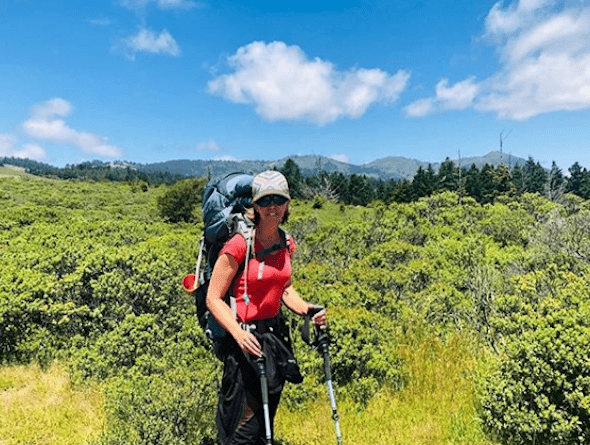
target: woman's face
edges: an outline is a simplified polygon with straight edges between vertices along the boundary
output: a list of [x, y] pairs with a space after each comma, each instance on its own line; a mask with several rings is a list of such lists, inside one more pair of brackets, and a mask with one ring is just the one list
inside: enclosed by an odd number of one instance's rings
[[288, 208], [289, 200], [279, 195], [266, 195], [254, 203], [255, 209], [259, 213], [261, 220], [272, 222], [281, 223]]

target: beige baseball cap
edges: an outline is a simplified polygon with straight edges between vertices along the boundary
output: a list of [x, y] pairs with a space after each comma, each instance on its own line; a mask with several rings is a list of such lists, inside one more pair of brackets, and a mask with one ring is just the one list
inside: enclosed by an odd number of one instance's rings
[[279, 171], [272, 171], [268, 170], [257, 175], [253, 178], [252, 189], [253, 202], [255, 202], [261, 198], [268, 195], [280, 195], [290, 200], [289, 187], [286, 179]]

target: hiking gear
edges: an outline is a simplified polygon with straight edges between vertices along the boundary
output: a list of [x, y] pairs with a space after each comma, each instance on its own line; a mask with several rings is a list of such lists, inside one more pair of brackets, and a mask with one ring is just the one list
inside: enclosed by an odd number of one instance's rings
[[[271, 319], [253, 321], [249, 323], [240, 323], [241, 327], [254, 335], [261, 346], [265, 360], [265, 364], [267, 372], [267, 382], [270, 394], [280, 393], [282, 391], [285, 381], [297, 384], [301, 383], [303, 379], [299, 366], [294, 356], [290, 334], [290, 330], [282, 313]], [[253, 362], [250, 360], [251, 367], [256, 368]], [[254, 356], [244, 353], [249, 359]]]
[[330, 404], [332, 412], [332, 417], [334, 422], [337, 444], [342, 445], [342, 436], [339, 421], [339, 416], [337, 410], [336, 401], [332, 381], [332, 377], [329, 353], [329, 337], [326, 331], [321, 329], [317, 326], [315, 328], [315, 341], [311, 342], [309, 334], [309, 325], [312, 317], [324, 308], [319, 306], [313, 306], [308, 312], [305, 318], [304, 325], [302, 329], [302, 339], [308, 344], [314, 347], [323, 354], [324, 362], [325, 380], [327, 385]]
[[269, 406], [268, 389], [266, 373], [265, 359], [264, 355], [256, 359], [257, 369], [260, 379], [263, 406], [265, 429], [265, 433], [266, 445], [272, 445], [272, 436], [270, 418]]
[[[253, 249], [254, 229], [254, 222], [244, 215], [247, 208], [251, 206], [251, 186], [253, 177], [244, 173], [236, 172], [211, 180], [203, 190], [202, 197], [203, 236], [200, 241], [199, 251], [192, 288], [190, 276], [186, 276], [183, 281], [184, 287], [187, 292], [194, 294], [199, 324], [211, 340], [216, 340], [225, 336], [225, 331], [210, 314], [206, 306], [206, 296], [211, 275], [220, 250], [228, 239], [236, 233], [240, 233], [246, 241], [247, 249], [247, 258], [249, 258]], [[229, 303], [235, 316], [235, 300], [230, 296]], [[247, 260], [240, 268], [239, 273], [247, 266]], [[202, 268], [202, 258], [207, 260]], [[247, 300], [247, 288], [245, 297]]]
[[279, 171], [265, 171], [254, 177], [252, 184], [252, 200], [255, 202], [267, 195], [280, 195], [290, 200], [289, 187], [286, 179]]
[[271, 205], [281, 206], [287, 202], [288, 202], [288, 199], [283, 196], [277, 195], [266, 195], [255, 202], [255, 204], [259, 206], [260, 207], [267, 207]]
[[[257, 231], [253, 254], [248, 264], [249, 269], [248, 278], [248, 293], [249, 301], [247, 305], [244, 298], [246, 279], [245, 273], [242, 273], [234, 279], [232, 290], [236, 297], [237, 319], [240, 323], [273, 318], [281, 311], [283, 294], [292, 277], [292, 255], [295, 249], [295, 242], [290, 242], [287, 249], [287, 244], [280, 232], [275, 232], [274, 236], [266, 240], [259, 240]], [[229, 256], [233, 258], [235, 267], [245, 262], [246, 256], [246, 245], [243, 237], [236, 235], [227, 242], [220, 252], [220, 258]], [[263, 253], [265, 246], [272, 246], [266, 252], [274, 251], [266, 259]]]
[[235, 444], [272, 443], [273, 424], [283, 386], [286, 380], [300, 383], [303, 379], [292, 353], [288, 327], [283, 314], [271, 319], [242, 324], [242, 328], [247, 330], [257, 337], [263, 349], [263, 355], [258, 358], [241, 350], [235, 340], [229, 335], [219, 340], [221, 357], [224, 363], [224, 371], [220, 389], [216, 420], [222, 444]]
[[[219, 444], [224, 445], [240, 445], [263, 444], [265, 439], [265, 425], [260, 378], [257, 371], [256, 358], [248, 354], [244, 354], [232, 337], [229, 335], [219, 340], [222, 359], [224, 363], [215, 423], [219, 432]], [[274, 429], [273, 424], [280, 400], [281, 395], [280, 391], [273, 394], [271, 378], [272, 367], [267, 362], [266, 370], [268, 389], [268, 399], [271, 433]]]
[[[252, 204], [252, 190], [254, 177], [245, 173], [235, 172], [210, 181], [203, 191], [202, 198], [203, 235], [200, 241], [198, 258], [193, 279], [189, 274], [183, 279], [183, 287], [189, 293], [194, 295], [199, 324], [204, 330], [208, 338], [215, 341], [225, 336], [226, 332], [209, 312], [206, 306], [206, 297], [214, 265], [223, 246], [231, 237], [238, 233], [243, 237], [246, 243], [246, 260], [240, 264], [235, 280], [243, 273], [248, 277], [248, 264], [250, 259], [254, 257], [255, 224], [245, 213]], [[266, 257], [278, 250], [289, 246], [292, 237], [280, 228], [281, 242], [255, 254], [257, 259], [261, 263], [258, 273], [262, 274]], [[279, 179], [284, 178], [277, 172], [265, 172], [269, 173], [278, 173], [279, 176], [259, 174], [258, 189], [266, 186], [269, 190], [273, 187], [284, 187]], [[227, 301], [237, 319], [236, 299], [233, 293], [234, 283], [231, 284]], [[249, 305], [248, 280], [244, 281], [244, 302]]]

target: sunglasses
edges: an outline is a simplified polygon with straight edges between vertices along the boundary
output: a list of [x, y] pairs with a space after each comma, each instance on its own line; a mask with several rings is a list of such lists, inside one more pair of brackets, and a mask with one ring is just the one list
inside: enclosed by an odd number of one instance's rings
[[278, 195], [267, 195], [254, 202], [260, 207], [267, 207], [271, 205], [275, 205], [279, 206], [285, 204], [288, 200], [288, 199], [282, 196]]

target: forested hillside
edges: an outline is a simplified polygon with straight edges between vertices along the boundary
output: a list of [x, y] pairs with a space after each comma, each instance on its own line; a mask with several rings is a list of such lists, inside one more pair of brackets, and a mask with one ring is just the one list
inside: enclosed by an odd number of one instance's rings
[[[236, 171], [254, 173], [267, 169], [277, 169], [286, 176], [296, 198], [308, 200], [319, 196], [332, 201], [352, 205], [366, 206], [377, 199], [387, 204], [413, 202], [441, 191], [455, 191], [460, 197], [467, 196], [473, 198], [479, 203], [493, 203], [498, 196], [516, 197], [528, 193], [538, 193], [552, 200], [560, 200], [565, 193], [572, 193], [586, 199], [590, 198], [590, 172], [576, 163], [568, 168], [568, 176], [553, 162], [550, 169], [545, 169], [531, 157], [526, 161], [496, 152], [492, 152], [485, 156], [454, 161], [447, 158], [441, 163], [431, 164], [403, 158], [388, 158], [360, 167], [320, 157], [294, 157], [278, 161], [169, 161], [165, 163], [147, 165], [119, 162], [113, 164], [94, 161], [58, 168], [28, 159], [0, 158], [0, 165], [16, 166], [33, 175], [53, 178], [100, 181], [134, 182], [142, 188], [164, 184], [171, 185], [190, 177], [216, 177]], [[393, 174], [399, 169], [405, 170], [404, 174]], [[196, 162], [200, 166], [193, 168]]]
[[[411, 202], [373, 201], [362, 208], [320, 198], [293, 201], [288, 229], [297, 241], [293, 282], [305, 299], [328, 307], [332, 362], [346, 444], [577, 444], [590, 442], [590, 206], [583, 197], [563, 192], [548, 199], [544, 193], [494, 193], [493, 199], [481, 201], [455, 191], [434, 191]], [[37, 363], [46, 368], [56, 363], [66, 367], [74, 385], [98, 387], [104, 395], [106, 424], [87, 439], [92, 444], [209, 444], [215, 436], [213, 418], [220, 367], [195, 319], [194, 301], [181, 288], [181, 278], [193, 270], [201, 227], [198, 195], [187, 215], [177, 219], [167, 206], [183, 185], [142, 187], [138, 182], [82, 182], [1, 177], [0, 182], [0, 359], [4, 367]], [[296, 353], [306, 378], [303, 384], [286, 388], [277, 423], [278, 445], [316, 445], [334, 442], [320, 355], [302, 343], [295, 329]], [[204, 180], [189, 183], [196, 195]], [[28, 443], [47, 443], [38, 438], [28, 439]], [[22, 442], [2, 438], [7, 445]], [[0, 420], [0, 433], [8, 431]], [[11, 388], [0, 385], [0, 394]]]

